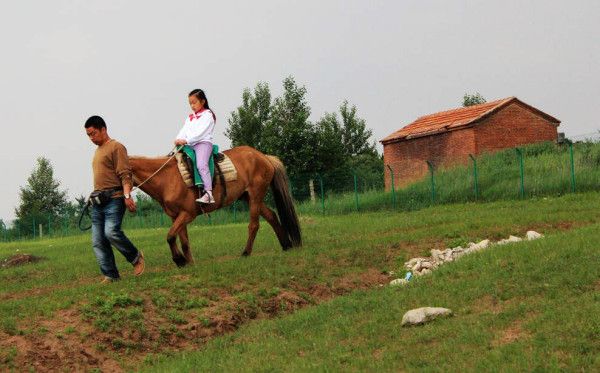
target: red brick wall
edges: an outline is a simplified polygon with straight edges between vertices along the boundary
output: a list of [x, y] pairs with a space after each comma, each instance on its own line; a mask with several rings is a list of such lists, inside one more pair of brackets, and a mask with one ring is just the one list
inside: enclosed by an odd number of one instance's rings
[[557, 126], [538, 115], [523, 107], [517, 103], [512, 103], [482, 122], [475, 125], [476, 131], [475, 137], [477, 154], [488, 151], [492, 151], [514, 147], [521, 145], [545, 141], [555, 141], [557, 138]]
[[384, 145], [385, 183], [386, 190], [389, 190], [391, 183], [391, 177], [386, 165], [390, 165], [393, 169], [395, 186], [399, 187], [407, 185], [422, 178], [428, 174], [429, 170], [426, 161], [428, 160], [432, 161], [435, 167], [443, 166], [460, 159], [468, 159], [468, 154], [475, 152], [475, 138], [473, 129], [468, 128], [457, 131], [453, 131], [431, 136], [421, 137], [401, 142]]
[[385, 183], [386, 190], [390, 190], [391, 182], [390, 172], [386, 165], [391, 165], [394, 172], [395, 187], [403, 187], [426, 176], [429, 172], [426, 160], [432, 160], [437, 167], [466, 162], [469, 154], [479, 154], [485, 151], [493, 151], [541, 141], [555, 141], [557, 136], [557, 126], [527, 109], [517, 103], [509, 105], [485, 120], [476, 124], [472, 127], [429, 136], [412, 139], [384, 145]]

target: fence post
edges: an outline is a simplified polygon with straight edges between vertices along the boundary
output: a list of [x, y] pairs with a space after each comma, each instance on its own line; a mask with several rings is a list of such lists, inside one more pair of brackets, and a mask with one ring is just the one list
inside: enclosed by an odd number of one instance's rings
[[355, 203], [356, 211], [359, 211], [358, 190], [357, 185], [357, 177], [355, 169], [354, 171], [353, 169], [354, 185]]
[[474, 178], [474, 185], [475, 199], [478, 200], [478, 196], [479, 192], [478, 187], [478, 182], [477, 163], [475, 157], [471, 154], [469, 154], [469, 156], [473, 162]]
[[574, 160], [573, 147], [573, 143], [571, 142], [569, 142], [570, 155], [571, 171], [571, 190], [574, 194], [576, 188], [575, 179]]
[[435, 189], [434, 170], [434, 166], [432, 162], [428, 160], [427, 161], [426, 160], [427, 164], [428, 165], [431, 176], [431, 197], [432, 203], [435, 203]]
[[524, 198], [525, 191], [524, 188], [524, 172], [523, 157], [522, 150], [518, 148], [515, 148], [515, 150], [519, 159], [520, 169], [520, 178], [521, 182], [520, 189], [520, 194], [521, 198]]
[[323, 180], [320, 174], [317, 174], [318, 178], [319, 176], [320, 188], [321, 204], [322, 214], [325, 214], [324, 199], [324, 191]]
[[392, 203], [394, 210], [396, 207], [396, 201], [395, 184], [393, 171], [390, 165], [388, 163], [387, 168], [389, 169], [391, 178], [391, 183], [392, 199]]

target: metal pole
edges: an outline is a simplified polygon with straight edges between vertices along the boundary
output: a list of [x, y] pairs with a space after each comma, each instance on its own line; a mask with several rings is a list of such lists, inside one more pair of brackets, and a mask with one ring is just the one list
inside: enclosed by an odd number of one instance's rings
[[521, 149], [517, 148], [515, 148], [517, 154], [519, 158], [520, 168], [520, 177], [521, 181], [520, 190], [520, 194], [521, 198], [524, 198], [525, 191], [524, 188], [524, 174], [523, 155]]
[[574, 160], [573, 147], [573, 143], [571, 142], [569, 142], [570, 153], [571, 173], [571, 190], [574, 194], [576, 188], [575, 177]]
[[432, 162], [428, 160], [426, 161], [430, 171], [431, 177], [431, 197], [432, 203], [435, 203], [435, 188], [434, 171], [434, 167]]
[[353, 170], [354, 184], [355, 199], [355, 203], [356, 211], [360, 210], [359, 209], [358, 193], [357, 186], [357, 176], [355, 170]]
[[389, 169], [391, 178], [391, 182], [392, 200], [393, 207], [395, 210], [396, 206], [396, 197], [395, 184], [393, 171], [390, 165], [388, 163], [387, 168]]
[[320, 186], [321, 204], [322, 214], [325, 214], [324, 197], [324, 191], [323, 180], [320, 174], [316, 174], [319, 178]]
[[477, 163], [475, 157], [471, 154], [469, 154], [469, 156], [473, 162], [474, 178], [474, 183], [475, 199], [478, 200], [478, 196], [479, 192], [478, 187], [478, 182]]

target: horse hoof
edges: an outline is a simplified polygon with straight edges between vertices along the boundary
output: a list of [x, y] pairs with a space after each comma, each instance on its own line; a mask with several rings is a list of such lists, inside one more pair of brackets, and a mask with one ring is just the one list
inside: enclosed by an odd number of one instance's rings
[[184, 267], [187, 263], [186, 259], [183, 257], [174, 257], [172, 258], [175, 264], [179, 267]]
[[246, 257], [250, 256], [250, 253], [244, 250], [241, 255], [243, 256], [241, 257]]

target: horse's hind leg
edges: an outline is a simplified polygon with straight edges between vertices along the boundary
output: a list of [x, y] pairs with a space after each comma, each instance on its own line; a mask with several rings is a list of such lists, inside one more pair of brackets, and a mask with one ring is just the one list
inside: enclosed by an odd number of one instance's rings
[[286, 232], [281, 225], [277, 216], [274, 211], [269, 208], [263, 201], [260, 207], [260, 214], [271, 226], [275, 232], [283, 250], [287, 250], [292, 247], [291, 242]]
[[170, 249], [172, 253], [172, 258], [176, 265], [179, 267], [185, 266], [187, 263], [186, 259], [183, 255], [179, 250], [177, 246], [176, 240], [179, 232], [186, 224], [187, 215], [181, 212], [173, 221], [173, 223], [167, 235], [167, 241], [169, 245]]
[[191, 251], [187, 229], [187, 225], [183, 225], [179, 232], [179, 239], [183, 253], [183, 255], [186, 260], [187, 264], [192, 264], [194, 261]]
[[248, 256], [252, 253], [253, 245], [259, 226], [259, 218], [261, 210], [260, 207], [260, 203], [252, 200], [252, 198], [249, 198], [248, 201], [250, 213], [250, 222], [248, 228], [248, 237], [246, 245], [244, 250], [242, 253], [243, 256]]

